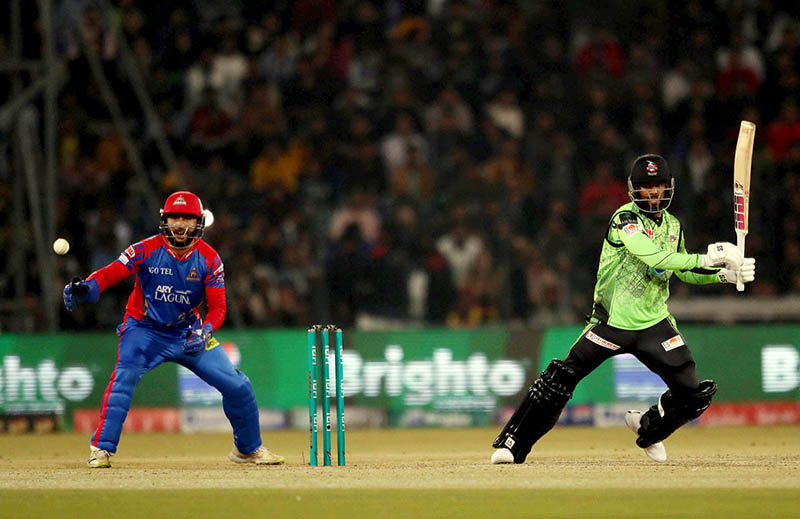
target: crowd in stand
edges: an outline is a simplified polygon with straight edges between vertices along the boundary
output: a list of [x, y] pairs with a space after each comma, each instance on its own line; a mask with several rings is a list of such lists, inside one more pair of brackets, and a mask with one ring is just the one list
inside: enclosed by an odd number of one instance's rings
[[[194, 190], [216, 217], [205, 236], [226, 263], [229, 326], [302, 326], [325, 319], [347, 327], [373, 319], [460, 327], [513, 322], [535, 325], [579, 322], [589, 309], [602, 237], [613, 209], [628, 201], [627, 170], [637, 154], [658, 153], [667, 157], [677, 183], [672, 212], [682, 218], [688, 250], [699, 251], [709, 242], [732, 240], [732, 161], [740, 119], [757, 123], [749, 252], [759, 260], [759, 275], [750, 292], [758, 297], [800, 293], [800, 13], [786, 2], [628, 1], [585, 2], [474, 0], [384, 1], [359, 0], [116, 2], [113, 14], [75, 0], [60, 3], [59, 53], [68, 64], [69, 78], [59, 97], [59, 230], [72, 241], [78, 270], [86, 274], [113, 260], [127, 245], [156, 232], [159, 216], [143, 203], [123, 141], [93, 80], [77, 31], [98, 51], [160, 201], [177, 189]], [[178, 165], [167, 169], [119, 58], [118, 34], [130, 45]], [[108, 326], [117, 322], [130, 286], [122, 284], [81, 315], [61, 314], [62, 326]], [[712, 294], [731, 291], [721, 286], [693, 287], [674, 282], [673, 295]], [[9, 204], [9, 178], [0, 179], [0, 206]]]

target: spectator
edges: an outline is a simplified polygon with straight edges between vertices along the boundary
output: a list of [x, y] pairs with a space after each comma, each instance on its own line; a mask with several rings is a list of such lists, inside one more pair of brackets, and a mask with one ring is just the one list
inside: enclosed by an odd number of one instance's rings
[[[454, 87], [448, 85], [440, 92], [436, 102], [429, 106], [426, 112], [426, 127], [429, 132], [437, 132], [441, 130], [443, 126], [452, 128], [462, 135], [472, 133], [474, 125], [474, 118], [471, 108], [464, 102], [459, 93]], [[452, 118], [452, 122], [444, 123], [442, 121]]]
[[460, 217], [453, 224], [449, 231], [439, 238], [436, 242], [436, 247], [440, 254], [446, 259], [452, 273], [453, 283], [457, 289], [461, 290], [469, 281], [469, 273], [474, 266], [484, 249], [483, 241]]
[[271, 187], [277, 187], [291, 193], [297, 190], [299, 176], [303, 168], [306, 152], [305, 147], [295, 139], [285, 149], [278, 140], [273, 140], [266, 145], [264, 150], [251, 165], [250, 174], [251, 187], [256, 191], [263, 191]]
[[495, 99], [485, 107], [489, 116], [498, 127], [507, 132], [513, 137], [517, 139], [521, 138], [525, 130], [525, 119], [524, 114], [517, 102], [517, 98], [513, 91], [507, 90], [500, 91]]
[[578, 196], [578, 214], [583, 218], [589, 218], [595, 215], [610, 214], [618, 207], [628, 201], [628, 186], [616, 176], [612, 164], [608, 162], [598, 162], [594, 169], [594, 173], [580, 189]]
[[406, 155], [407, 162], [402, 166], [397, 167], [392, 170], [390, 180], [390, 192], [397, 198], [409, 197], [413, 200], [423, 203], [431, 203], [436, 184], [435, 171], [424, 162], [419, 151], [414, 145], [410, 145]]
[[365, 309], [370, 257], [370, 245], [362, 236], [359, 226], [355, 223], [350, 223], [341, 232], [334, 243], [326, 265], [328, 290], [333, 321], [342, 326], [351, 326], [359, 313]]
[[792, 146], [800, 144], [800, 112], [796, 100], [788, 99], [782, 106], [778, 119], [767, 126], [766, 131], [767, 145], [771, 153], [772, 159], [775, 163], [780, 163], [784, 158]]
[[[329, 232], [330, 239], [336, 241], [341, 240], [346, 232], [350, 232], [348, 245], [352, 244], [357, 238], [371, 244], [376, 243], [380, 234], [381, 224], [381, 217], [375, 207], [374, 195], [362, 188], [356, 188], [348, 195], [346, 204], [335, 210], [332, 216]], [[351, 229], [353, 225], [357, 229], [357, 234]]]
[[393, 131], [384, 138], [381, 145], [381, 151], [385, 166], [389, 170], [405, 165], [408, 161], [407, 152], [412, 147], [421, 154], [423, 158], [427, 157], [427, 144], [423, 136], [417, 132], [414, 120], [408, 112], [402, 112], [397, 115], [395, 119]]

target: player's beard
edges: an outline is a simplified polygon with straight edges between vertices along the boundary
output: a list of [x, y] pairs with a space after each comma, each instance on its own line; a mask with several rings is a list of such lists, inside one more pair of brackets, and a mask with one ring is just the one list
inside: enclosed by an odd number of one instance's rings
[[193, 241], [193, 235], [191, 237], [192, 229], [188, 228], [179, 228], [171, 229], [173, 237], [175, 243], [171, 246], [177, 250], [185, 250], [192, 245]]

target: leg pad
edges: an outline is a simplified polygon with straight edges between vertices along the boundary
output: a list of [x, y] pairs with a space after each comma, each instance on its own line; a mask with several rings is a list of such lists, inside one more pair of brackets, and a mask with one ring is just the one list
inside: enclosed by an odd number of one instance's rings
[[639, 447], [645, 448], [665, 439], [681, 426], [698, 417], [710, 406], [712, 398], [717, 391], [717, 384], [711, 380], [705, 380], [700, 383], [698, 388], [695, 392], [684, 395], [675, 395], [669, 390], [662, 394], [657, 405], [652, 406], [642, 417], [639, 432], [639, 437], [636, 442]]
[[507, 448], [514, 454], [514, 463], [523, 463], [535, 442], [550, 430], [556, 423], [563, 408], [571, 397], [578, 380], [576, 373], [561, 360], [554, 359], [535, 381], [531, 384], [525, 397], [500, 434], [492, 443], [495, 448]]

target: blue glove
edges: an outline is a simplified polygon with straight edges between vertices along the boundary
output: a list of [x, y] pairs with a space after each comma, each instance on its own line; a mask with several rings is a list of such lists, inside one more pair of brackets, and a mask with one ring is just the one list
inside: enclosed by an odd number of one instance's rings
[[72, 281], [65, 286], [63, 290], [63, 300], [66, 309], [71, 312], [76, 308], [84, 304], [97, 302], [100, 292], [98, 283], [94, 278], [87, 281], [83, 281], [76, 276]]
[[188, 355], [196, 355], [203, 352], [205, 350], [213, 332], [213, 327], [210, 323], [206, 323], [200, 328], [194, 328], [189, 331], [185, 342], [183, 348], [184, 353]]

